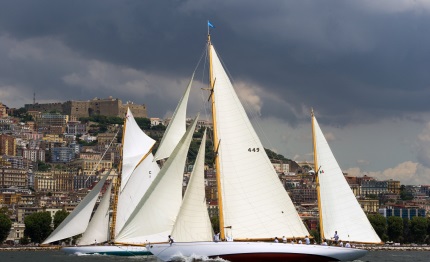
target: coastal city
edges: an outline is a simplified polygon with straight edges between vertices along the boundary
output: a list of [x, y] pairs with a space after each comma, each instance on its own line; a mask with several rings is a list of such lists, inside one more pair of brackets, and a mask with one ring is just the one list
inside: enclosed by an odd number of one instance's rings
[[[109, 97], [80, 101], [71, 101], [39, 104], [35, 101], [20, 108], [11, 108], [0, 102], [0, 215], [6, 218], [0, 220], [0, 228], [5, 228], [4, 224], [10, 223], [9, 231], [0, 233], [6, 236], [3, 240], [4, 245], [23, 245], [31, 243], [41, 243], [81, 201], [101, 178], [105, 173], [109, 175], [97, 201], [99, 203], [102, 196], [118, 175], [121, 165], [123, 121], [128, 109], [132, 111], [140, 128], [149, 136], [158, 141], [153, 149], [155, 151], [171, 119], [162, 119], [148, 116], [146, 105], [129, 102], [124, 103], [118, 98]], [[364, 174], [360, 176], [351, 176], [344, 172], [345, 178], [359, 203], [382, 240], [387, 243], [430, 243], [429, 233], [430, 225], [429, 215], [430, 209], [430, 185], [407, 185], [395, 180], [379, 180]], [[316, 169], [313, 162], [295, 162], [266, 148], [268, 155], [281, 183], [289, 195], [299, 215], [314, 238], [318, 240], [319, 220]], [[217, 180], [213, 162], [212, 141], [207, 150], [204, 175], [206, 206], [215, 231], [219, 231], [218, 216]], [[195, 149], [193, 153], [189, 153], [183, 181], [183, 192], [186, 189], [204, 129], [212, 129], [212, 123], [204, 120], [198, 120], [191, 149]], [[49, 222], [44, 233], [35, 234], [30, 226], [40, 213], [49, 214]], [[188, 119], [186, 123], [191, 124], [192, 119]], [[69, 244], [75, 243], [73, 238]]]

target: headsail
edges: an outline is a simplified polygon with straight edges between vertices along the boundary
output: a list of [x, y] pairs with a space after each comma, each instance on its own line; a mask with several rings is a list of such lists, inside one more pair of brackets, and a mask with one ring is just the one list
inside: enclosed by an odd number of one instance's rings
[[207, 241], [211, 241], [213, 234], [211, 223], [208, 212], [205, 195], [204, 170], [205, 149], [206, 137], [206, 129], [203, 135], [203, 137], [191, 176], [183, 199], [182, 204], [171, 235], [174, 237], [175, 241], [180, 242]]
[[282, 235], [289, 237], [304, 237], [309, 234], [298, 214], [290, 198], [281, 183], [242, 105], [218, 57], [214, 47], [210, 44], [209, 48], [212, 65], [214, 83], [213, 92], [216, 108], [214, 123], [220, 142], [218, 152], [221, 183], [224, 227], [229, 228], [236, 239], [264, 239]]
[[182, 182], [185, 162], [187, 154], [192, 138], [198, 117], [192, 123], [161, 170], [140, 201], [123, 228], [116, 237], [115, 242], [120, 243], [133, 243], [158, 242], [166, 241], [166, 237], [171, 232], [182, 201]]
[[155, 141], [144, 133], [137, 124], [129, 108], [128, 107], [127, 111], [123, 135], [122, 164], [122, 172], [121, 185], [120, 192], [124, 188], [128, 181], [132, 173], [140, 162], [142, 162], [149, 152], [155, 143]]
[[353, 193], [344, 176], [326, 140], [314, 115], [312, 113], [312, 121], [314, 137], [314, 146], [315, 162], [318, 166], [315, 167], [318, 173], [319, 184], [320, 208], [323, 231], [323, 235], [325, 239], [329, 239], [334, 236], [335, 231], [337, 231], [341, 240], [348, 241], [366, 243], [381, 243], [380, 239], [373, 228]]
[[102, 199], [87, 228], [79, 240], [79, 245], [88, 245], [98, 243], [102, 243], [108, 241], [109, 237], [109, 220], [110, 216], [109, 215], [110, 199], [111, 195], [112, 183], [110, 183]]
[[150, 153], [135, 169], [132, 173], [126, 186], [119, 194], [118, 199], [117, 212], [116, 217], [115, 236], [117, 236], [132, 213], [158, 174], [160, 170], [158, 164], [154, 160], [152, 153]]
[[95, 203], [98, 197], [99, 193], [105, 182], [110, 173], [110, 170], [84, 198], [78, 205], [48, 237], [42, 244], [46, 244], [67, 238], [83, 233], [86, 229], [88, 225]]
[[186, 111], [187, 107], [188, 99], [194, 76], [194, 72], [189, 83], [180, 101], [177, 106], [169, 124], [165, 132], [155, 155], [154, 158], [155, 161], [163, 159], [169, 157], [172, 152], [182, 137], [186, 130]]

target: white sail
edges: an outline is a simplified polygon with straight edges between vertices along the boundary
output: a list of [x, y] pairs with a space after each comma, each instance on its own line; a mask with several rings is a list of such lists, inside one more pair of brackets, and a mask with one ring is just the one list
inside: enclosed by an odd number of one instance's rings
[[320, 189], [320, 212], [322, 212], [323, 232], [324, 238], [329, 239], [334, 236], [336, 230], [341, 240], [365, 243], [381, 243], [380, 239], [374, 230], [353, 193], [344, 176], [324, 136], [314, 115], [312, 118], [314, 131], [315, 160], [318, 166], [316, 167], [318, 174]]
[[135, 169], [132, 173], [126, 186], [119, 194], [118, 199], [115, 232], [115, 237], [120, 232], [124, 225], [151, 184], [160, 171], [158, 164], [154, 160], [151, 152]]
[[185, 91], [185, 92], [177, 106], [169, 124], [163, 136], [154, 158], [155, 161], [163, 159], [168, 158], [182, 137], [186, 130], [186, 111], [187, 107], [188, 99], [194, 76], [194, 72], [192, 77]]
[[132, 173], [139, 163], [143, 161], [146, 156], [155, 143], [155, 141], [144, 133], [139, 127], [136, 122], [129, 108], [127, 110], [126, 118], [123, 135], [122, 167], [122, 172], [121, 185], [120, 190], [123, 190], [129, 179]]
[[67, 238], [83, 233], [86, 229], [88, 225], [92, 212], [100, 191], [110, 173], [109, 171], [96, 185], [84, 198], [78, 205], [63, 221], [48, 237], [42, 244], [46, 244]]
[[204, 171], [205, 150], [206, 136], [206, 129], [203, 136], [203, 137], [191, 176], [183, 200], [182, 204], [171, 235], [172, 235], [175, 241], [180, 242], [207, 241], [212, 241], [213, 232], [207, 208], [205, 194]]
[[86, 230], [79, 241], [79, 245], [89, 245], [97, 243], [101, 243], [106, 242], [109, 238], [109, 212], [112, 183], [110, 183], [101, 201], [88, 226]]
[[284, 235], [288, 237], [304, 237], [309, 234], [298, 214], [290, 198], [281, 183], [254, 129], [251, 124], [243, 107], [212, 45], [210, 49], [213, 65], [214, 91], [216, 110], [216, 126], [220, 143], [218, 153], [220, 165], [224, 227], [231, 227], [231, 231], [235, 238], [247, 239], [272, 238], [276, 236]]
[[159, 242], [166, 241], [167, 237], [171, 232], [182, 201], [182, 182], [186, 158], [188, 150], [197, 121], [197, 116], [193, 123], [188, 129], [159, 173], [142, 198], [126, 223], [115, 239], [115, 243], [134, 243]]

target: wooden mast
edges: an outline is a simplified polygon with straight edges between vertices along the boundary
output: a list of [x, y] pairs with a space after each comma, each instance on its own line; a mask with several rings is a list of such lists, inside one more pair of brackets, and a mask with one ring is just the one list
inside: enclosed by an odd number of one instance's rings
[[217, 124], [216, 119], [216, 107], [214, 95], [214, 88], [215, 80], [213, 74], [212, 60], [211, 49], [212, 48], [209, 29], [208, 30], [208, 48], [209, 70], [209, 82], [211, 93], [212, 114], [213, 126], [214, 153], [215, 159], [215, 163], [217, 183], [219, 216], [220, 238], [225, 240], [224, 223], [223, 207], [222, 194], [221, 182], [220, 171], [220, 164], [218, 155], [219, 143], [216, 124]]
[[314, 112], [312, 108], [311, 111], [312, 131], [313, 144], [314, 160], [314, 167], [316, 179], [316, 183], [317, 195], [318, 202], [319, 218], [320, 236], [322, 243], [324, 240], [323, 220], [322, 213], [322, 209], [320, 193], [320, 189], [319, 176], [320, 168], [318, 165], [318, 161], [316, 143], [315, 125], [314, 116]]
[[114, 200], [112, 206], [112, 217], [110, 231], [110, 238], [111, 240], [115, 239], [115, 234], [116, 218], [117, 214], [118, 198], [119, 190], [121, 185], [122, 175], [122, 169], [123, 155], [124, 141], [126, 125], [128, 114], [128, 108], [127, 111], [124, 121], [122, 136], [122, 141], [121, 145], [122, 147], [120, 157], [119, 167], [118, 171], [118, 175], [115, 181], [114, 188]]

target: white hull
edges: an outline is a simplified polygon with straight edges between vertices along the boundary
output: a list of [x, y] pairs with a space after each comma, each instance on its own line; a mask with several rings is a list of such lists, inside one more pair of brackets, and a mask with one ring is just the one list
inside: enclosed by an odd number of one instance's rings
[[294, 244], [289, 244], [265, 242], [196, 242], [180, 243], [178, 242], [171, 245], [167, 244], [151, 244], [148, 249], [153, 254], [163, 261], [171, 261], [173, 257], [178, 257], [182, 256], [189, 257], [193, 256], [215, 258], [219, 257], [233, 262], [242, 261], [326, 261], [351, 261], [364, 256], [368, 251], [353, 248], [349, 248], [329, 246], [314, 245]]
[[111, 246], [86, 246], [64, 247], [60, 249], [67, 254], [81, 255], [82, 254], [95, 254], [104, 255], [127, 256], [150, 255], [152, 255], [146, 247], [134, 246], [118, 246], [115, 245]]

